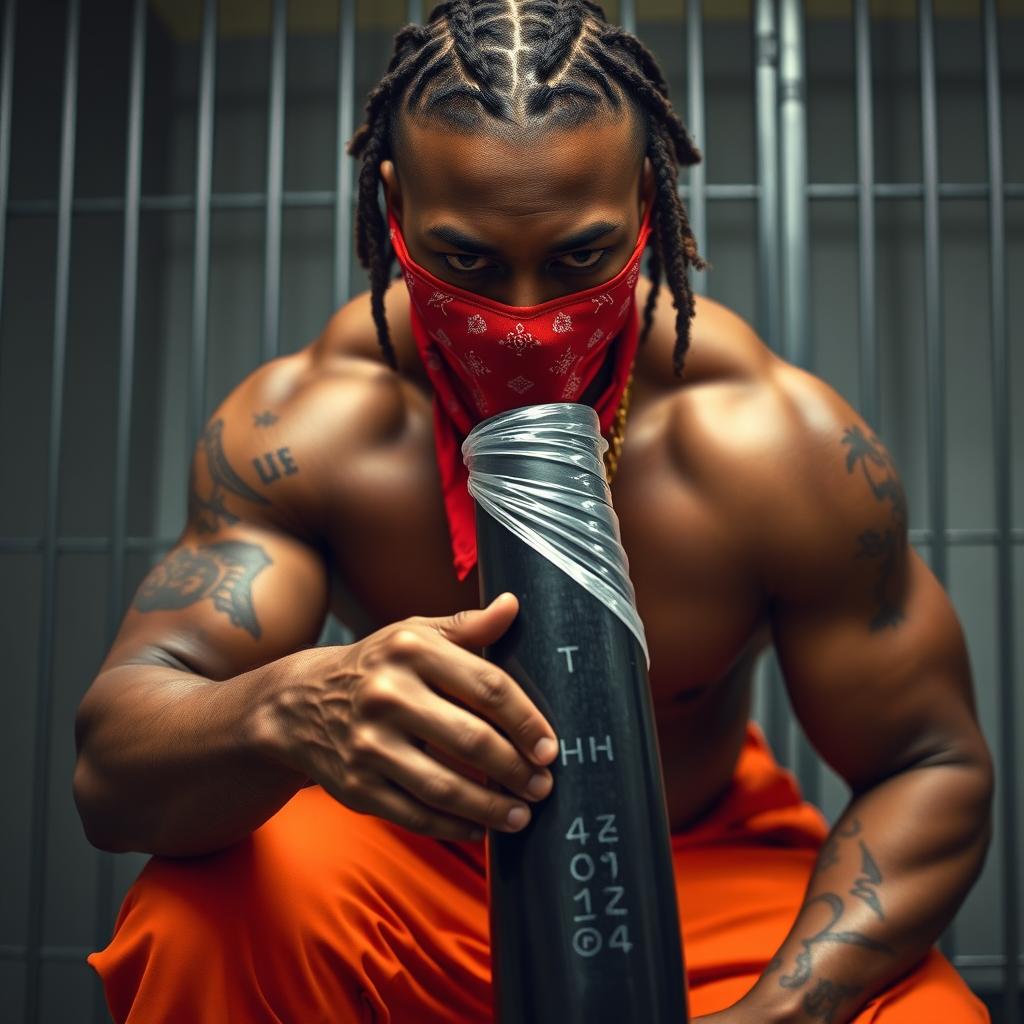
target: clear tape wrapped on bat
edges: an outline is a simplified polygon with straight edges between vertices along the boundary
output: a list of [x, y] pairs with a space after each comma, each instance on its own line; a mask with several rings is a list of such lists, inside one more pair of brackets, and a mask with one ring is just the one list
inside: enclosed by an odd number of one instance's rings
[[[578, 403], [552, 403], [528, 406], [495, 416], [478, 424], [462, 444], [462, 453], [469, 472], [468, 489], [478, 504], [525, 543], [552, 562], [620, 618], [641, 644], [649, 669], [650, 659], [643, 624], [637, 612], [634, 591], [604, 470], [603, 455], [609, 445], [599, 432], [597, 415], [592, 407]], [[546, 460], [559, 468], [551, 475], [558, 482], [536, 483], [537, 465], [527, 460]]]

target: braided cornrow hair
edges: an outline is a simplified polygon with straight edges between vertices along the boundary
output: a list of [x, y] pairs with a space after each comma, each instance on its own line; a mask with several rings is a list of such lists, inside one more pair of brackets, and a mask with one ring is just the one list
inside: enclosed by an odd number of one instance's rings
[[645, 136], [645, 148], [656, 176], [656, 195], [651, 215], [652, 237], [648, 267], [652, 286], [644, 308], [641, 342], [648, 334], [663, 273], [676, 308], [676, 341], [673, 354], [673, 372], [682, 376], [695, 302], [686, 270], [704, 268], [678, 189], [678, 167], [696, 164], [702, 157], [670, 104], [667, 83], [652, 54], [634, 35], [608, 22], [602, 7], [591, 0], [445, 0], [432, 9], [425, 25], [406, 24], [396, 35], [388, 71], [368, 96], [365, 121], [347, 142], [347, 152], [363, 161], [359, 172], [356, 229], [356, 255], [370, 273], [372, 311], [382, 351], [390, 366], [398, 368], [383, 308], [393, 260], [385, 221], [378, 204], [380, 162], [391, 159], [401, 110], [461, 131], [534, 131], [581, 125], [626, 102], [632, 107]]

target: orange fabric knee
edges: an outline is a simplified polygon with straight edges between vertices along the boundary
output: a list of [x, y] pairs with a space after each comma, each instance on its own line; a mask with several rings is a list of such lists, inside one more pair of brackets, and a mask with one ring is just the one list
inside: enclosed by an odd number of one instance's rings
[[[737, 1002], [754, 986], [769, 960], [792, 927], [814, 862], [815, 852], [725, 845], [694, 850], [676, 859], [676, 878], [690, 995], [691, 1016], [697, 1017], [723, 1010]], [[913, 970], [868, 1003], [850, 1024], [920, 1024], [929, 1020], [948, 1024], [986, 1024], [991, 1020], [986, 1007], [936, 948]]]
[[311, 1024], [344, 1021], [483, 1021], [490, 1014], [490, 963], [482, 846], [475, 857], [457, 844], [440, 843], [344, 808], [317, 786], [302, 791], [248, 839], [214, 855], [187, 859], [151, 858], [125, 899], [109, 947], [87, 958], [102, 979], [114, 1021], [151, 1024], [221, 1024], [225, 1021]]
[[[102, 979], [116, 1022], [182, 1024], [363, 1021], [429, 1024], [487, 1024], [491, 1019], [491, 975], [483, 843], [442, 843], [345, 808], [316, 786], [302, 791], [247, 840], [215, 855], [184, 860], [152, 858], [125, 899], [110, 946], [88, 958]], [[750, 989], [792, 925], [827, 826], [819, 811], [802, 800], [793, 776], [776, 763], [758, 727], [751, 723], [730, 791], [694, 829], [671, 836], [676, 886], [694, 1017], [726, 1008]], [[966, 1023], [989, 1018], [947, 961], [934, 952], [917, 970], [867, 1005], [855, 1024], [895, 1024], [933, 1018]]]
[[991, 1018], [986, 1006], [969, 988], [952, 965], [938, 950], [933, 948], [916, 968], [869, 1003], [851, 1024], [918, 1024], [923, 1021], [941, 1021], [945, 1024], [989, 1024]]
[[[969, 988], [950, 963], [937, 949], [932, 949], [917, 968], [866, 1004], [850, 1024], [922, 1024], [938, 1020], [944, 1024], [990, 1024], [991, 1018], [985, 1005]], [[760, 967], [748, 973], [728, 973], [718, 977], [709, 975], [690, 988], [690, 1010], [693, 1017], [713, 1013], [731, 1006], [744, 996], [756, 983], [760, 974]]]

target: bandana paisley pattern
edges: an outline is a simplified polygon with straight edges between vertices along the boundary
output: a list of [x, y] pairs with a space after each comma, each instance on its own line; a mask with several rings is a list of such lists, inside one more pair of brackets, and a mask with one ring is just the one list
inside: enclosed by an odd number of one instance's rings
[[476, 563], [475, 513], [459, 446], [472, 427], [483, 419], [526, 404], [579, 400], [614, 348], [612, 381], [594, 403], [603, 434], [610, 430], [635, 354], [639, 331], [634, 299], [643, 252], [650, 233], [650, 207], [645, 210], [633, 253], [614, 277], [598, 285], [531, 307], [510, 307], [443, 281], [411, 259], [394, 212], [388, 208], [389, 237], [409, 293], [412, 336], [434, 391], [433, 404], [435, 444], [457, 577], [463, 580]]

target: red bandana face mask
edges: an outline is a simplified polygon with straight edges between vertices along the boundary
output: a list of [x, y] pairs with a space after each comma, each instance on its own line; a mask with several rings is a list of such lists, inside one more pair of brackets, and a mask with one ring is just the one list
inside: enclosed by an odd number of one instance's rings
[[475, 513], [461, 452], [461, 442], [476, 423], [499, 413], [529, 404], [578, 401], [607, 360], [613, 346], [612, 380], [594, 404], [603, 434], [609, 432], [632, 366], [640, 332], [634, 299], [641, 259], [650, 231], [650, 210], [647, 206], [632, 255], [614, 277], [598, 285], [530, 307], [507, 306], [443, 281], [411, 260], [398, 222], [389, 207], [390, 238], [410, 295], [412, 336], [434, 390], [433, 407], [436, 450], [458, 579], [464, 579], [476, 563]]

